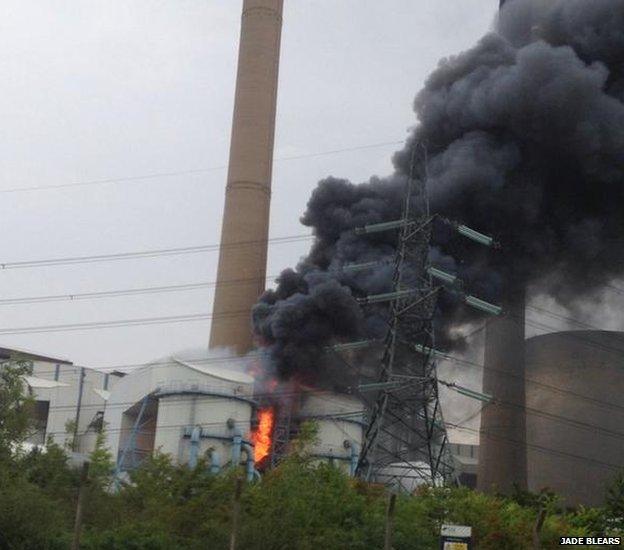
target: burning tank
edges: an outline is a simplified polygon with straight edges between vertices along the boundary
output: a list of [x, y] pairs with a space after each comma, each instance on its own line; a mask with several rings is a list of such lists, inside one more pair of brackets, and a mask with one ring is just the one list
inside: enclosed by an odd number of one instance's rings
[[256, 415], [252, 439], [255, 449], [255, 456], [259, 468], [264, 469], [274, 466], [288, 454], [292, 440], [298, 437], [302, 424], [309, 421], [315, 423], [316, 431], [314, 439], [310, 441], [306, 450], [314, 460], [330, 462], [352, 476], [355, 472], [363, 437], [365, 404], [355, 396], [340, 391], [319, 389], [302, 385], [294, 380], [282, 381], [273, 380], [261, 384], [265, 391], [256, 393], [259, 406]]

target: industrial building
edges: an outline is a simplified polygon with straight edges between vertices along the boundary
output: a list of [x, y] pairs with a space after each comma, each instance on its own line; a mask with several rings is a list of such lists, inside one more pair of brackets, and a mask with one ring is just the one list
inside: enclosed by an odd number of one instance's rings
[[29, 394], [35, 399], [35, 429], [27, 441], [35, 445], [44, 444], [48, 439], [78, 454], [87, 454], [94, 449], [97, 433], [101, 430], [105, 407], [111, 391], [124, 374], [117, 372], [106, 373], [98, 370], [77, 366], [67, 359], [51, 357], [28, 351], [12, 348], [0, 348], [0, 360], [4, 362], [9, 361], [21, 361], [32, 365], [32, 374], [24, 378]]
[[[69, 360], [11, 348], [0, 348], [0, 361], [22, 361], [32, 365], [32, 373], [24, 378], [27, 391], [35, 398], [34, 423], [36, 428], [27, 440], [30, 445], [42, 445], [51, 440], [69, 450], [73, 460], [82, 461], [95, 447], [97, 435], [103, 430], [107, 447], [114, 457], [119, 475], [134, 468], [155, 452], [167, 454], [177, 463], [193, 466], [202, 458], [214, 473], [237, 464], [245, 466], [250, 479], [258, 475], [255, 460], [253, 439], [260, 403], [266, 403], [266, 396], [254, 396], [254, 378], [242, 370], [215, 366], [209, 361], [194, 362], [174, 357], [150, 363], [129, 373], [103, 371], [74, 365]], [[312, 442], [309, 451], [314, 459], [331, 462], [348, 474], [353, 475], [363, 437], [363, 404], [353, 396], [330, 392], [319, 393], [304, 388], [296, 394], [296, 403], [291, 410], [290, 427], [294, 434], [303, 421], [314, 421], [318, 428], [317, 438]], [[280, 398], [276, 396], [271, 402], [275, 405]]]
[[[243, 369], [219, 367], [209, 361], [196, 361], [174, 356], [148, 364], [129, 373], [107, 373], [73, 365], [70, 361], [9, 349], [0, 349], [0, 358], [29, 360], [34, 372], [24, 379], [36, 401], [36, 431], [31, 438], [33, 444], [42, 444], [49, 438], [83, 456], [93, 450], [97, 435], [103, 429], [120, 477], [157, 451], [167, 454], [177, 463], [194, 466], [203, 460], [213, 473], [235, 466], [244, 467], [250, 480], [281, 459], [304, 421], [313, 420], [319, 430], [308, 451], [314, 460], [328, 462], [353, 476], [361, 465], [368, 416], [376, 407], [347, 392], [298, 386], [295, 381], [277, 381], [271, 390]], [[567, 505], [600, 505], [607, 485], [624, 462], [624, 408], [618, 404], [624, 379], [620, 367], [624, 344], [624, 334], [604, 331], [559, 332], [525, 339], [525, 289], [508, 282], [501, 300], [505, 314], [486, 321], [483, 392], [493, 398], [481, 414], [480, 445], [449, 444], [458, 483], [484, 491], [509, 493], [516, 488], [538, 491], [548, 487], [562, 496]], [[248, 315], [265, 287], [272, 167], [283, 0], [244, 0], [229, 165], [210, 343], [211, 349], [223, 347], [242, 357], [253, 347]], [[391, 455], [404, 456], [403, 462], [385, 462], [372, 480], [406, 491], [414, 491], [424, 478], [437, 479], [430, 466], [443, 460], [421, 462], [403, 450], [401, 436], [414, 447], [413, 425], [425, 425], [413, 408], [410, 430], [403, 430], [404, 404], [414, 397], [413, 386], [394, 386], [388, 378], [376, 390], [386, 401], [377, 409], [386, 411], [390, 387], [396, 410]], [[447, 436], [436, 402], [426, 410], [425, 420], [437, 431], [440, 441]], [[437, 400], [435, 371], [426, 372], [430, 383], [421, 393]], [[403, 340], [418, 347], [433, 362], [436, 352], [410, 336]], [[376, 381], [378, 365], [367, 365], [369, 378]]]
[[[285, 455], [289, 443], [304, 421], [314, 421], [319, 431], [309, 450], [313, 459], [332, 463], [350, 475], [354, 475], [362, 447], [365, 422], [365, 406], [357, 397], [338, 392], [299, 387], [288, 395], [259, 393], [253, 377], [243, 370], [216, 366], [209, 361], [190, 361], [180, 357], [171, 357], [151, 363], [127, 373], [107, 373], [73, 365], [70, 361], [29, 355], [34, 365], [33, 375], [26, 380], [37, 401], [37, 433], [32, 436], [32, 443], [41, 444], [50, 438], [84, 456], [94, 449], [97, 434], [102, 430], [115, 461], [118, 475], [133, 469], [154, 452], [166, 453], [177, 463], [193, 466], [204, 459], [213, 472], [236, 465], [245, 465], [249, 479], [258, 474], [258, 469], [274, 464]], [[248, 314], [265, 288], [265, 279], [283, 0], [244, 0], [243, 5], [229, 166], [210, 344], [211, 349], [225, 348], [240, 355], [247, 353], [253, 346]], [[258, 416], [264, 411], [273, 415], [267, 431], [269, 446], [263, 464], [256, 463], [255, 440], [260, 424]]]
[[254, 472], [254, 456], [250, 438], [252, 414], [254, 410], [253, 391], [253, 378], [245, 373], [213, 366], [196, 364], [173, 358], [133, 370], [111, 393], [104, 415], [108, 446], [116, 459], [118, 471], [126, 471], [139, 465], [142, 460], [156, 451], [168, 454], [178, 463], [195, 465], [199, 458], [205, 458], [215, 471], [228, 464], [248, 463], [250, 475]]
[[[256, 464], [255, 450], [259, 426], [258, 413], [267, 402], [267, 395], [254, 395], [254, 378], [241, 370], [215, 366], [208, 361], [194, 362], [172, 357], [135, 370], [111, 391], [104, 414], [108, 447], [116, 458], [118, 473], [122, 473], [134, 468], [155, 451], [167, 454], [177, 463], [193, 466], [202, 458], [214, 473], [233, 466], [244, 465], [250, 480], [268, 463]], [[270, 401], [273, 411], [288, 401], [289, 429], [295, 433], [303, 421], [313, 420], [318, 428], [317, 439], [311, 443], [309, 451], [312, 458], [333, 463], [347, 473], [354, 473], [362, 440], [364, 414], [362, 403], [354, 397], [330, 392], [310, 392], [303, 389], [296, 392], [296, 403], [276, 391]], [[268, 435], [272, 442], [275, 425], [271, 422]], [[267, 454], [272, 455], [274, 451], [272, 444]]]
[[454, 458], [458, 482], [463, 486], [469, 487], [475, 490], [477, 482], [477, 469], [479, 461], [479, 445], [460, 443], [450, 443], [450, 450]]
[[[68, 360], [16, 349], [0, 348], [2, 361], [27, 361], [34, 367], [31, 375], [24, 377], [29, 392], [35, 399], [36, 428], [28, 442], [41, 445], [49, 438], [83, 457], [93, 450], [97, 435], [104, 425], [108, 449], [112, 451], [120, 474], [136, 467], [155, 450], [170, 455], [176, 463], [194, 465], [202, 458], [213, 473], [236, 464], [245, 467], [250, 479], [271, 462], [256, 465], [254, 433], [258, 431], [258, 414], [267, 403], [267, 396], [254, 390], [254, 379], [240, 369], [226, 368], [205, 362], [171, 358], [148, 364], [129, 373], [105, 372], [74, 365]], [[524, 341], [526, 405], [513, 408], [522, 412], [526, 426], [526, 444], [520, 449], [527, 466], [527, 488], [535, 493], [547, 487], [563, 497], [565, 505], [600, 505], [607, 487], [624, 462], [624, 408], [619, 404], [624, 378], [620, 362], [624, 349], [624, 333], [604, 331], [567, 331], [536, 336]], [[291, 437], [302, 421], [313, 420], [318, 426], [317, 438], [308, 450], [314, 459], [330, 462], [353, 476], [363, 438], [365, 405], [352, 395], [301, 388], [292, 394], [280, 389], [272, 399], [273, 407], [288, 406]], [[459, 483], [474, 488], [483, 465], [478, 454], [492, 451], [490, 447], [451, 443]], [[279, 442], [275, 425], [271, 425], [269, 460]], [[393, 479], [409, 478], [388, 468], [386, 474], [390, 485]], [[502, 470], [508, 469], [510, 464], [500, 464]], [[394, 467], [405, 470], [405, 463]], [[509, 376], [509, 384], [518, 377]]]

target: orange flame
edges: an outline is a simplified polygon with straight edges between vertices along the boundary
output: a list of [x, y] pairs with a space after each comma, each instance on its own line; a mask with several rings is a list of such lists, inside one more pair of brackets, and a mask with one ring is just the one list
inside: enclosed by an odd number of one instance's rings
[[271, 447], [271, 441], [274, 423], [275, 412], [273, 407], [269, 407], [258, 410], [258, 429], [253, 433], [252, 438], [255, 447], [254, 450], [256, 464], [262, 462], [269, 454]]

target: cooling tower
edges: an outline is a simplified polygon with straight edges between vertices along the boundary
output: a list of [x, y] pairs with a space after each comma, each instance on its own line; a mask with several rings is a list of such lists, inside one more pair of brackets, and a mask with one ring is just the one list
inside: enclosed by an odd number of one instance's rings
[[483, 392], [492, 396], [494, 400], [486, 406], [482, 412], [481, 417], [479, 460], [477, 487], [480, 491], [510, 493], [515, 485], [522, 489], [526, 489], [526, 445], [524, 359], [525, 343], [524, 292], [512, 294], [504, 305], [504, 316], [488, 320], [486, 328], [483, 382]]
[[264, 289], [265, 282], [276, 103], [283, 0], [244, 0], [243, 5], [237, 78], [229, 163], [219, 260], [210, 339], [210, 347], [228, 347], [240, 354], [246, 353], [252, 346], [250, 311]]
[[526, 345], [527, 405], [527, 453], [529, 490], [536, 491], [548, 487], [564, 498], [564, 503], [569, 506], [579, 505], [598, 506], [603, 504], [606, 486], [624, 465], [624, 407], [621, 402], [624, 385], [624, 334], [619, 332], [597, 331], [572, 331], [537, 336], [528, 340]]

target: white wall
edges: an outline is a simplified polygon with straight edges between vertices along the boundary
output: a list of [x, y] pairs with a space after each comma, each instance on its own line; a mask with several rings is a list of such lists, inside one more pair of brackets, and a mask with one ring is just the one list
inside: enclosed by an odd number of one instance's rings
[[[33, 377], [46, 380], [59, 382], [59, 386], [51, 388], [33, 387], [31, 391], [36, 400], [49, 401], [49, 411], [45, 438], [52, 437], [54, 441], [61, 445], [70, 445], [73, 438], [73, 433], [67, 433], [66, 426], [68, 422], [75, 422], [77, 417], [77, 409], [81, 390], [82, 395], [80, 412], [78, 416], [77, 444], [76, 451], [86, 453], [92, 450], [95, 443], [95, 433], [89, 426], [99, 412], [104, 412], [106, 401], [102, 394], [98, 394], [95, 390], [104, 390], [106, 373], [92, 369], [79, 367], [63, 363], [38, 360], [33, 362]], [[118, 377], [111, 375], [107, 378], [109, 389], [115, 386]], [[81, 375], [83, 378], [82, 391], [80, 385]]]
[[[127, 433], [133, 428], [124, 417], [124, 412], [141, 401], [144, 397], [160, 390], [171, 394], [159, 397], [156, 418], [154, 449], [169, 454], [178, 462], [185, 463], [188, 459], [191, 439], [183, 437], [186, 426], [202, 426], [204, 432], [224, 437], [232, 436], [226, 425], [228, 418], [234, 419], [245, 440], [249, 435], [252, 406], [245, 401], [214, 395], [182, 394], [184, 390], [238, 396], [245, 399], [251, 399], [253, 392], [253, 380], [245, 375], [230, 373], [236, 380], [231, 380], [221, 377], [222, 372], [217, 369], [179, 363], [173, 360], [147, 366], [129, 374], [113, 390], [106, 408], [104, 419], [107, 425], [107, 444], [115, 458], [123, 447], [123, 432]], [[223, 462], [228, 461], [231, 450], [229, 444], [218, 439], [213, 440], [202, 438], [200, 444], [200, 456], [211, 447], [218, 448]]]

